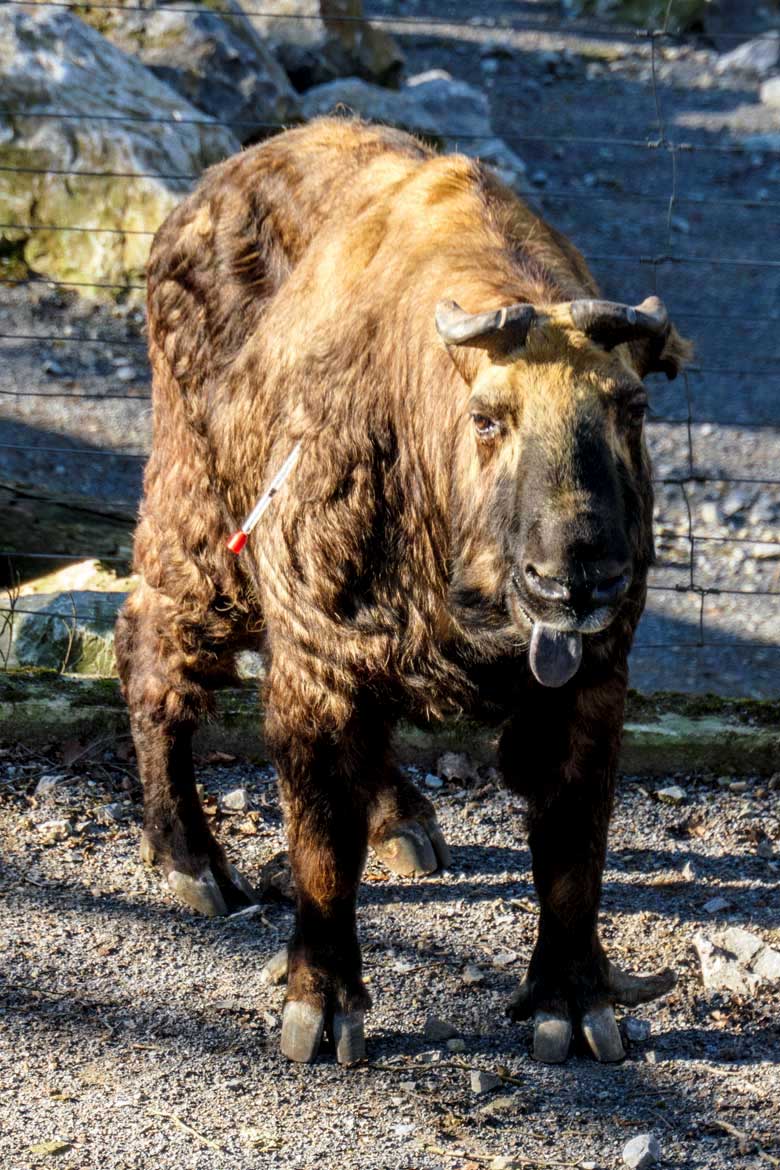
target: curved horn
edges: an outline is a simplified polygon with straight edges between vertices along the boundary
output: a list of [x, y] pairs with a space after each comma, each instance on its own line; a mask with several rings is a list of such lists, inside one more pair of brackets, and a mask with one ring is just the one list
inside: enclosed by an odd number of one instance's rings
[[619, 344], [643, 338], [665, 338], [669, 329], [668, 315], [664, 305], [657, 297], [651, 296], [635, 307], [609, 301], [585, 299], [572, 301], [569, 306], [573, 325], [606, 350], [610, 350]]
[[500, 333], [506, 335], [513, 345], [520, 346], [524, 344], [536, 314], [532, 305], [522, 303], [483, 313], [469, 314], [453, 300], [443, 300], [436, 305], [435, 322], [438, 333], [447, 345], [462, 345]]

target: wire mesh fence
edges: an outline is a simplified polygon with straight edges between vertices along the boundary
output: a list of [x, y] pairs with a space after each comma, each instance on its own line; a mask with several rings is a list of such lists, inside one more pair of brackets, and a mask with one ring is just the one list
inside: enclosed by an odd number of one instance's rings
[[[780, 178], [780, 135], [758, 144], [687, 129], [678, 112], [680, 87], [669, 77], [682, 48], [699, 44], [661, 28], [623, 29], [592, 22], [565, 23], [495, 3], [496, 12], [465, 20], [457, 3], [435, 14], [406, 14], [390, 2], [370, 12], [371, 20], [405, 39], [422, 60], [454, 43], [483, 51], [488, 34], [516, 40], [518, 54], [541, 52], [533, 38], [543, 36], [547, 53], [601, 38], [626, 44], [639, 61], [641, 78], [632, 100], [644, 108], [645, 133], [603, 132], [604, 110], [558, 120], [547, 132], [527, 114], [528, 96], [509, 68], [497, 91], [501, 98], [496, 134], [567, 180], [548, 185], [549, 174], [528, 172], [518, 185], [525, 196], [581, 247], [596, 276], [619, 289], [638, 280], [665, 300], [677, 325], [697, 343], [697, 359], [674, 388], [653, 387], [648, 435], [655, 458], [657, 563], [652, 580], [649, 618], [641, 627], [634, 654], [651, 686], [717, 689], [727, 656], [735, 661], [727, 690], [748, 694], [776, 694], [780, 688], [780, 534], [780, 473], [777, 396], [780, 362], [772, 347], [780, 317], [780, 252], [776, 248], [780, 201], [763, 177], [774, 166]], [[14, 473], [3, 487], [66, 508], [78, 509], [78, 494], [56, 491], [47, 472], [53, 461], [64, 468], [53, 480], [69, 482], [80, 463], [133, 468], [117, 476], [123, 485], [137, 485], [149, 437], [144, 423], [132, 445], [83, 444], [71, 424], [63, 435], [27, 426], [39, 407], [70, 409], [71, 403], [140, 405], [148, 413], [151, 395], [145, 370], [123, 385], [108, 373], [95, 388], [0, 380], [0, 416], [4, 421], [0, 458]], [[0, 316], [0, 346], [11, 361], [22, 345], [38, 352], [42, 368], [50, 352], [118, 351], [143, 364], [145, 343], [140, 331], [113, 329], [104, 313], [97, 328], [46, 329], [16, 312]], [[52, 125], [79, 123], [176, 128], [227, 129], [257, 140], [285, 128], [277, 121], [69, 110], [40, 104], [33, 109], [0, 107], [0, 117]], [[0, 164], [0, 174], [66, 186], [71, 179], [93, 183], [96, 217], [107, 185], [125, 179], [153, 178], [184, 192], [200, 175], [181, 171], [28, 166]], [[34, 574], [30, 566], [88, 559], [126, 566], [127, 549], [37, 546], [31, 541], [0, 548], [10, 589]], [[121, 300], [142, 295], [143, 281], [58, 279], [27, 272], [0, 278], [2, 289], [66, 296], [98, 290]], [[130, 226], [110, 227], [78, 218], [40, 223], [3, 217], [0, 240], [47, 234], [152, 238], [152, 232]], [[24, 591], [0, 608], [0, 632], [16, 614], [52, 621], [45, 607], [24, 605]], [[594, 152], [622, 181], [585, 183], [570, 178], [580, 164], [592, 170]], [[112, 491], [106, 516], [133, 512], [137, 498], [130, 490], [124, 498]], [[679, 229], [684, 214], [713, 217], [704, 230]], [[484, 134], [458, 133], [463, 149], [478, 155]], [[640, 220], [630, 249], [618, 246], [628, 217]], [[90, 10], [147, 12], [144, 5], [92, 4]], [[243, 10], [246, 16], [274, 17], [271, 4]], [[75, 610], [53, 617], [57, 622], [95, 617]], [[52, 1], [34, 6], [80, 12], [80, 7]], [[748, 29], [722, 34], [736, 44], [752, 35]], [[31, 8], [33, 0], [10, 0], [10, 7]], [[584, 96], [593, 83], [585, 77], [576, 83]], [[715, 386], [715, 407], [707, 403], [707, 388]]]

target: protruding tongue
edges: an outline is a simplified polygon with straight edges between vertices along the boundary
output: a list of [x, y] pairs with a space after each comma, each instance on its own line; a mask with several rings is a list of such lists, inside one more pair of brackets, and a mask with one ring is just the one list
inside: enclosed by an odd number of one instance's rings
[[576, 631], [560, 631], [541, 622], [536, 622], [533, 627], [529, 652], [529, 660], [532, 671], [538, 682], [547, 687], [560, 687], [569, 681], [577, 671], [580, 665], [582, 656], [582, 635]]

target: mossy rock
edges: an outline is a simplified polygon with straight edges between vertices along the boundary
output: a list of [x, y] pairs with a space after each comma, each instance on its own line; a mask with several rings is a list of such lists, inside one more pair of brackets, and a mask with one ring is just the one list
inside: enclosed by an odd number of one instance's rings
[[[69, 12], [46, 9], [23, 10], [0, 6], [0, 82], [5, 112], [0, 113], [0, 165], [22, 171], [0, 170], [0, 222], [32, 225], [36, 230], [0, 229], [0, 239], [24, 246], [23, 261], [33, 271], [52, 279], [85, 283], [84, 294], [107, 298], [125, 290], [98, 287], [103, 284], [141, 284], [152, 235], [204, 168], [235, 152], [241, 144], [228, 130], [215, 124], [128, 53], [123, 52]], [[58, 120], [31, 116], [50, 108], [75, 116]], [[44, 227], [95, 227], [95, 231], [46, 231]], [[30, 173], [68, 171], [75, 174]]]

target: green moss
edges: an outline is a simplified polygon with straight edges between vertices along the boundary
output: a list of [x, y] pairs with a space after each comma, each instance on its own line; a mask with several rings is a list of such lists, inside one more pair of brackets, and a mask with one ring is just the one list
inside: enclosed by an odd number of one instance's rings
[[675, 692], [657, 692], [651, 695], [643, 695], [636, 691], [630, 690], [627, 703], [627, 718], [644, 722], [657, 721], [666, 713], [680, 714], [692, 718], [715, 716], [757, 726], [780, 727], [780, 699], [760, 700], [726, 698], [710, 693], [702, 695], [691, 695]]
[[706, 17], [713, 7], [711, 0], [676, 0], [671, 6], [668, 0], [571, 0], [567, 7], [571, 15], [586, 15], [610, 18], [617, 23], [626, 22], [651, 29], [667, 28], [669, 32], [683, 32], [690, 29], [702, 27]]

